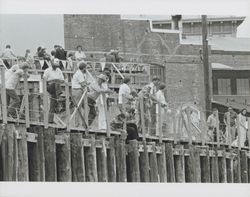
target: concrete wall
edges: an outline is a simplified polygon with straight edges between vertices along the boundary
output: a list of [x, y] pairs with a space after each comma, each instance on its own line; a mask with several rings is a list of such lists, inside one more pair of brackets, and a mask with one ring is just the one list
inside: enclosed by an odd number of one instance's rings
[[174, 106], [178, 106], [182, 103], [191, 102], [195, 99], [198, 104], [204, 107], [204, 88], [203, 67], [200, 58], [200, 50], [201, 46], [185, 45], [180, 45], [179, 34], [173, 33], [162, 33], [150, 32], [149, 21], [121, 20], [119, 15], [64, 15], [65, 37], [65, 48], [68, 50], [74, 50], [79, 43], [83, 46], [84, 50], [95, 55], [95, 57], [101, 57], [104, 52], [108, 52], [110, 49], [119, 47], [123, 56], [125, 57], [125, 61], [132, 61], [152, 63], [162, 65], [165, 67], [166, 77], [165, 83], [167, 84], [167, 98]]

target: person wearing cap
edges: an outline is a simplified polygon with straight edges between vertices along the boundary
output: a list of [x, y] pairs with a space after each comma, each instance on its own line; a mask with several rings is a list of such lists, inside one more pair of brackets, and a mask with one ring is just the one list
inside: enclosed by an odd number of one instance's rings
[[20, 64], [21, 66], [25, 61], [27, 59], [23, 58], [25, 57], [19, 56], [17, 60], [17, 64], [14, 65], [5, 72], [5, 79], [8, 79], [14, 72], [20, 68]]
[[[66, 63], [67, 58], [66, 56], [67, 54], [65, 50], [59, 45], [54, 45], [55, 53], [55, 58], [59, 59], [60, 61], [59, 63], [60, 67], [58, 67], [62, 70], [65, 70], [67, 66], [67, 61]], [[62, 61], [66, 62], [65, 63], [65, 65], [64, 65]]]
[[51, 97], [50, 102], [49, 121], [51, 124], [53, 121], [54, 113], [56, 113], [58, 104], [57, 100], [60, 94], [62, 93], [60, 84], [64, 82], [64, 76], [62, 72], [59, 67], [59, 59], [55, 58], [52, 63], [52, 67], [47, 68], [44, 73], [43, 78], [46, 79], [47, 83], [47, 91], [50, 93]]
[[7, 104], [9, 105], [7, 113], [8, 115], [13, 117], [14, 118], [18, 117], [16, 112], [19, 110], [20, 104], [20, 99], [16, 91], [17, 86], [19, 83], [24, 74], [27, 73], [29, 67], [28, 63], [24, 62], [25, 63], [20, 64], [18, 69], [6, 79], [6, 85], [5, 83], [6, 88]]
[[109, 89], [103, 88], [102, 84], [106, 82], [107, 78], [106, 75], [102, 74], [101, 74], [97, 76], [97, 81], [92, 83], [89, 88], [88, 97], [89, 115], [88, 120], [89, 118], [89, 123], [87, 124], [91, 125], [94, 120], [96, 116], [96, 111], [95, 107], [97, 98], [103, 93], [109, 93], [113, 92]]
[[38, 47], [41, 49], [38, 51], [38, 59], [40, 60], [44, 60], [44, 61], [43, 65], [40, 65], [40, 66], [42, 70], [46, 70], [49, 66], [47, 62], [45, 61], [50, 61], [50, 55], [46, 52], [46, 48], [44, 46], [40, 46], [42, 47]]
[[[74, 74], [72, 80], [72, 96], [75, 102], [78, 104], [84, 91], [89, 84], [86, 79], [86, 67], [87, 65], [83, 62], [81, 62], [77, 70]], [[76, 113], [75, 118], [75, 126], [77, 127], [79, 126], [81, 122], [79, 113]], [[81, 103], [81, 107], [80, 109], [82, 112], [83, 108], [83, 103]]]
[[86, 57], [85, 53], [82, 51], [82, 46], [80, 45], [78, 45], [76, 49], [78, 50], [74, 52], [76, 53], [74, 54], [76, 61], [83, 61]]

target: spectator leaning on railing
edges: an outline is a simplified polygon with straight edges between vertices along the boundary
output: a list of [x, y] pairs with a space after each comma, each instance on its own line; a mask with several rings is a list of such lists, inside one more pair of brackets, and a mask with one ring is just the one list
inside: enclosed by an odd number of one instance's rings
[[82, 51], [82, 46], [80, 45], [78, 45], [76, 49], [77, 49], [77, 50], [74, 55], [75, 56], [75, 60], [78, 61], [84, 61], [84, 60], [86, 57], [85, 53]]
[[16, 91], [17, 86], [24, 74], [28, 72], [29, 67], [28, 63], [24, 62], [25, 63], [20, 64], [18, 69], [6, 79], [6, 89], [7, 103], [9, 103], [9, 105], [7, 113], [8, 115], [13, 117], [14, 118], [18, 117], [16, 112], [19, 110], [20, 104], [20, 99]]
[[209, 141], [213, 141], [216, 142], [217, 140], [217, 133], [216, 128], [217, 130], [217, 124], [219, 120], [218, 120], [217, 116], [218, 110], [217, 108], [213, 108], [213, 110], [212, 114], [208, 117], [207, 121], [208, 129], [208, 135]]
[[6, 45], [6, 47], [4, 51], [3, 52], [0, 57], [3, 59], [5, 65], [8, 69], [12, 66], [11, 65], [9, 61], [14, 58], [16, 58], [16, 56], [11, 48], [11, 47], [10, 45]]

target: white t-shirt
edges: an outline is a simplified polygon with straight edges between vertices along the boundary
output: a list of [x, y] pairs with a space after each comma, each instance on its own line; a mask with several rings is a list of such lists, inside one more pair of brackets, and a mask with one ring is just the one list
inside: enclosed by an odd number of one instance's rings
[[129, 96], [130, 92], [131, 94], [131, 90], [130, 87], [126, 84], [124, 83], [120, 85], [118, 96], [118, 104], [122, 104], [123, 102], [123, 97]]
[[150, 92], [150, 94], [155, 95], [157, 91], [157, 89], [155, 85], [154, 85], [152, 81], [151, 83], [147, 85], [147, 86], [151, 87]]
[[64, 77], [62, 71], [58, 68], [55, 69], [57, 70], [53, 70], [52, 67], [50, 67], [46, 69], [44, 73], [43, 78], [45, 78], [48, 80], [46, 81], [59, 80], [64, 80]]
[[85, 58], [86, 58], [86, 56], [84, 52], [82, 50], [81, 52], [77, 51], [75, 53], [75, 59], [77, 60], [81, 60]]
[[7, 48], [3, 51], [2, 56], [2, 58], [5, 59], [10, 59], [15, 57], [13, 52], [12, 49]]
[[5, 79], [7, 80], [13, 73], [19, 69], [19, 65], [16, 64], [14, 65], [9, 69], [5, 72]]
[[72, 83], [72, 88], [77, 89], [75, 88], [79, 88], [83, 87], [81, 85], [82, 82], [86, 81], [86, 74], [82, 73], [82, 71], [78, 69], [74, 75], [73, 74]]
[[6, 83], [5, 86], [6, 84], [6, 89], [16, 89], [17, 86], [20, 80], [24, 73], [25, 72], [21, 69], [16, 70], [13, 74], [10, 75], [8, 79], [6, 79]]

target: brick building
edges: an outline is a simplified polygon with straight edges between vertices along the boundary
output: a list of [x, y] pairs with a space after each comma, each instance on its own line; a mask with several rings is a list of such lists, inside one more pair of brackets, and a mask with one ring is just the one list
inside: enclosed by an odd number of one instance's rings
[[196, 102], [199, 106], [204, 107], [205, 101], [203, 69], [203, 65], [200, 56], [200, 45], [182, 44], [180, 42], [180, 31], [167, 32], [160, 30], [154, 30], [150, 21], [144, 20], [131, 20], [121, 19], [121, 15], [64, 15], [65, 48], [68, 50], [75, 50], [76, 45], [81, 44], [87, 54], [91, 54], [96, 58], [102, 57], [103, 53], [115, 48], [119, 47], [122, 55], [125, 57], [125, 61], [132, 61], [149, 63], [149, 64], [161, 66], [164, 68], [165, 78], [165, 82], [167, 85], [167, 98], [172, 105], [176, 107], [183, 103], [192, 102]]

